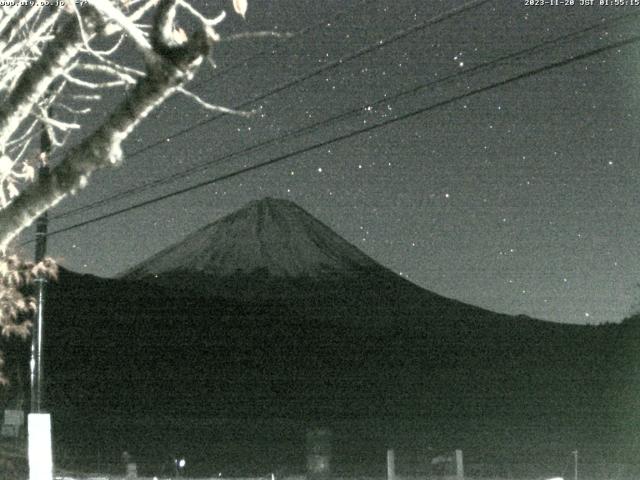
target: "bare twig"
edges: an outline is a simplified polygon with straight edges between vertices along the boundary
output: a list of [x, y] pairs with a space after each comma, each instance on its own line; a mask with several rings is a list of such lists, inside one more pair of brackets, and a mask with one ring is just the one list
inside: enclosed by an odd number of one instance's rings
[[256, 31], [254, 32], [245, 32], [237, 34], [230, 35], [222, 37], [217, 41], [222, 42], [226, 42], [259, 38], [269, 38], [267, 37], [282, 39], [292, 38], [295, 34], [287, 32], [263, 31]]
[[203, 100], [202, 98], [195, 94], [182, 87], [181, 87], [176, 90], [180, 93], [192, 99], [205, 108], [209, 110], [222, 113], [227, 114], [235, 115], [247, 118], [255, 114], [255, 111], [242, 111], [236, 110], [221, 106], [211, 104]]

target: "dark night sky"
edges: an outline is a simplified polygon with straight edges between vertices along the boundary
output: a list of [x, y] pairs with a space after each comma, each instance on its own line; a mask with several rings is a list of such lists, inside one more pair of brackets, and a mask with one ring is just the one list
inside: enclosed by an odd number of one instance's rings
[[[295, 201], [375, 259], [419, 285], [435, 292], [498, 311], [566, 322], [587, 323], [618, 321], [630, 313], [640, 296], [637, 239], [640, 233], [639, 184], [640, 41], [595, 55], [455, 101], [413, 117], [291, 158], [277, 164], [50, 238], [49, 253], [70, 269], [105, 276], [115, 275], [202, 226], [258, 198], [271, 195]], [[164, 144], [128, 159], [120, 169], [95, 174], [88, 188], [51, 212], [55, 215], [238, 150], [314, 122], [358, 108], [360, 113], [309, 133], [215, 165], [190, 176], [51, 223], [52, 231], [128, 205], [416, 110], [511, 77], [637, 35], [640, 7], [560, 6], [526, 6], [524, 0], [496, 0], [442, 21], [253, 104], [262, 108], [254, 118], [223, 117], [175, 138], [168, 138], [182, 128], [214, 116], [183, 96], [176, 96], [151, 117], [127, 140], [127, 153], [165, 138]], [[229, 12], [222, 34], [269, 29], [293, 32], [309, 27], [304, 34], [287, 40], [253, 39], [220, 44], [214, 52], [219, 74], [206, 66], [196, 79], [192, 90], [211, 102], [231, 107], [465, 3], [459, 1], [357, 0], [250, 0], [246, 22]], [[534, 53], [467, 74], [469, 68], [547, 41], [547, 45]], [[379, 100], [450, 75], [455, 77], [399, 99], [376, 104]], [[194, 4], [212, 17], [232, 2], [200, 2]], [[595, 28], [560, 43], [551, 40], [600, 24]], [[632, 15], [614, 24], [612, 18]]]

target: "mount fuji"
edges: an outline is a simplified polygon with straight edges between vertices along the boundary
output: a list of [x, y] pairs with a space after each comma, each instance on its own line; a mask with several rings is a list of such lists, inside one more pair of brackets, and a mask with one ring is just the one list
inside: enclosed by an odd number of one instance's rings
[[274, 277], [313, 277], [318, 278], [334, 274], [348, 275], [370, 269], [381, 269], [380, 265], [340, 237], [328, 227], [292, 202], [280, 199], [266, 198], [259, 201], [253, 201], [243, 208], [191, 234], [181, 242], [158, 253], [125, 274], [123, 278], [136, 279], [188, 271], [223, 277], [261, 272]]
[[245, 299], [307, 297], [344, 293], [343, 288], [352, 289], [360, 285], [364, 288], [377, 287], [394, 290], [401, 288], [417, 288], [377, 262], [343, 239], [332, 230], [293, 202], [281, 199], [265, 198], [248, 204], [243, 208], [193, 233], [180, 242], [161, 251], [121, 275], [120, 278], [129, 281], [144, 281], [210, 296], [219, 296]]
[[368, 330], [399, 328], [446, 330], [473, 319], [491, 325], [513, 322], [513, 317], [496, 314], [437, 294], [417, 286], [377, 262], [338, 235], [333, 230], [291, 201], [269, 197], [251, 202], [242, 208], [194, 232], [181, 241], [161, 251], [119, 276], [122, 281], [168, 288], [177, 295], [210, 299], [223, 298], [253, 305], [264, 304], [274, 309], [275, 305], [287, 310], [287, 319], [307, 325], [332, 323]]

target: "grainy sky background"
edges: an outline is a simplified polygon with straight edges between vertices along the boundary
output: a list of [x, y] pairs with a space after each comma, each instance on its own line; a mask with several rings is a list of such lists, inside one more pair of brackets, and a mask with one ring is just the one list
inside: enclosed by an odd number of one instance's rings
[[[344, 58], [343, 63], [249, 105], [260, 112], [252, 118], [222, 117], [173, 138], [174, 133], [215, 116], [182, 95], [171, 99], [134, 133], [125, 146], [129, 157], [121, 168], [96, 174], [85, 191], [54, 209], [53, 216], [206, 162], [214, 163], [207, 169], [76, 214], [51, 220], [52, 231], [257, 163], [442, 102], [440, 107], [287, 159], [267, 167], [49, 238], [49, 253], [70, 269], [102, 276], [113, 276], [203, 226], [263, 196], [290, 198], [376, 260], [426, 289], [500, 312], [528, 315], [561, 322], [594, 323], [622, 320], [640, 299], [638, 242], [640, 226], [639, 189], [640, 42], [632, 42], [449, 102], [464, 94], [640, 34], [640, 6], [557, 5], [530, 6], [523, 0], [498, 0], [486, 2], [382, 0], [250, 0], [246, 21], [232, 13], [231, 1], [193, 3], [212, 17], [223, 8], [230, 14], [220, 30], [223, 36], [252, 31], [305, 32], [290, 39], [251, 39], [220, 44], [213, 52], [218, 69], [202, 68], [191, 89], [212, 103], [235, 107]], [[313, 123], [355, 110], [356, 114], [238, 157], [224, 158], [230, 154]], [[464, 5], [474, 6], [387, 44], [393, 34], [415, 27]], [[494, 60], [545, 43], [541, 48], [516, 58]], [[354, 59], [348, 57], [381, 41], [386, 44]], [[159, 140], [161, 145], [134, 153]], [[418, 89], [397, 99], [397, 93]]]

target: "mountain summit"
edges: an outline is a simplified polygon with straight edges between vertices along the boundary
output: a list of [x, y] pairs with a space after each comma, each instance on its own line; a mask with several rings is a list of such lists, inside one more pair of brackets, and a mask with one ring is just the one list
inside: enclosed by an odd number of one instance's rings
[[185, 273], [200, 274], [217, 277], [260, 274], [278, 278], [316, 278], [328, 275], [357, 273], [367, 270], [384, 268], [335, 233], [328, 227], [294, 203], [283, 199], [265, 198], [250, 203], [243, 208], [193, 233], [180, 242], [161, 251], [124, 274], [124, 278], [137, 279]]

